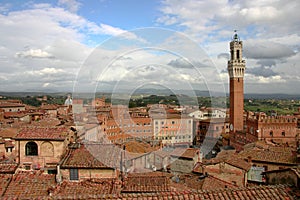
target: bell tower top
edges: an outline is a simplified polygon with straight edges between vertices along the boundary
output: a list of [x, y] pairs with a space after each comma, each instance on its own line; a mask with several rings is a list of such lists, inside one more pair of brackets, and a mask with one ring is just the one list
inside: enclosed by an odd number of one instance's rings
[[240, 39], [237, 33], [237, 30], [234, 30], [235, 34], [234, 34], [231, 42], [230, 43], [230, 55], [231, 53], [230, 59], [228, 62], [228, 70], [230, 78], [243, 77], [244, 77], [245, 65], [245, 59], [244, 61], [242, 56], [243, 48], [243, 43]]
[[235, 33], [232, 39], [232, 41], [238, 42], [240, 40], [238, 35], [237, 34], [237, 30], [234, 30]]

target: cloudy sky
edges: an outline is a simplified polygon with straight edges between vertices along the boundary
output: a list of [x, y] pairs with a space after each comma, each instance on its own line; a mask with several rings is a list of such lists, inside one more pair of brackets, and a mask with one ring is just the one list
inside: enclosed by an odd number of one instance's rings
[[229, 57], [229, 43], [236, 29], [244, 45], [243, 57], [246, 61], [245, 93], [281, 93], [300, 94], [300, 22], [300, 2], [296, 0], [277, 1], [265, 0], [212, 0], [208, 1], [188, 0], [90, 0], [86, 1], [80, 0], [36, 1], [0, 0], [0, 91], [59, 91], [88, 90], [92, 91], [127, 89], [133, 91], [138, 88], [156, 85], [162, 88], [212, 90], [228, 90], [227, 61]]

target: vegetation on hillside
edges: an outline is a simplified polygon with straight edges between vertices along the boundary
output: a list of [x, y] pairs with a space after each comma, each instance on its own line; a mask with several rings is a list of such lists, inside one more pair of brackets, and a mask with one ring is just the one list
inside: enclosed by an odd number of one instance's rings
[[[135, 107], [143, 107], [149, 104], [158, 104], [181, 105], [197, 105], [200, 107], [214, 107], [229, 108], [229, 99], [225, 97], [197, 97], [197, 99], [190, 97], [186, 95], [149, 95], [145, 96], [141, 95], [135, 95], [130, 98], [129, 102], [121, 99], [114, 100], [114, 104], [121, 104], [126, 105], [127, 103], [130, 108]], [[264, 112], [269, 115], [276, 113], [279, 115], [285, 115], [289, 114], [291, 115], [296, 112], [300, 106], [300, 99], [295, 100], [287, 98], [288, 99], [269, 99], [245, 99], [244, 103], [244, 107], [246, 111], [260, 112]], [[67, 96], [59, 95], [47, 95], [47, 101], [43, 101], [39, 100], [44, 96], [25, 95], [23, 96], [2, 96], [2, 100], [9, 99], [16, 99], [20, 100], [25, 104], [38, 107], [43, 103], [52, 104], [63, 104]], [[106, 95], [106, 102], [110, 102], [109, 95]], [[91, 101], [86, 99], [84, 102], [87, 103]]]

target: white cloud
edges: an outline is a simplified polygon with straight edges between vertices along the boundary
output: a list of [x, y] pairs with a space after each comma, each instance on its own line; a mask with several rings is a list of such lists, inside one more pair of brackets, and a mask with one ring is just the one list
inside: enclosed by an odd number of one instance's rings
[[292, 48], [286, 45], [281, 44], [266, 40], [257, 39], [255, 40], [251, 39], [246, 41], [244, 47], [244, 56], [247, 58], [253, 58], [258, 59], [262, 58], [267, 59], [273, 58], [274, 59], [278, 59], [286, 57], [289, 57], [295, 54]]
[[102, 32], [109, 35], [118, 35], [125, 32], [125, 31], [119, 28], [110, 26], [111, 25], [104, 24], [100, 24], [101, 29], [102, 27], [101, 32]]
[[29, 58], [27, 57], [34, 58], [53, 58], [53, 56], [47, 52], [40, 49], [29, 49], [31, 50], [20, 52], [18, 52], [16, 53], [16, 57], [22, 57]]
[[41, 86], [43, 87], [47, 87], [51, 84], [49, 83], [45, 83]]
[[67, 9], [71, 11], [72, 12], [77, 12], [81, 5], [82, 4], [75, 0], [59, 0], [58, 3], [58, 5], [63, 5], [67, 7]]
[[270, 20], [275, 19], [280, 15], [280, 11], [273, 7], [269, 6], [263, 6], [265, 7], [260, 7], [244, 8], [240, 10], [239, 14], [243, 17], [247, 19], [251, 22], [251, 21], [256, 23], [259, 21], [266, 21]]
[[226, 30], [230, 30], [232, 34], [233, 29], [237, 29], [241, 31], [242, 34], [253, 34], [251, 37], [259, 36], [264, 38], [268, 38], [278, 36], [278, 34], [293, 33], [299, 30], [300, 26], [298, 22], [299, 17], [298, 12], [300, 5], [299, 1], [292, 1], [292, 2], [283, 0], [275, 1], [252, 1], [248, 0], [244, 1], [226, 1], [212, 0], [208, 2], [206, 1], [182, 0], [165, 0], [162, 4], [161, 11], [163, 15], [156, 20], [160, 23], [163, 23], [167, 25], [174, 24], [185, 27], [187, 33], [203, 40], [209, 39], [208, 35], [215, 31], [214, 35], [218, 37], [224, 37], [224, 35], [218, 35], [218, 32]]
[[[29, 90], [41, 87], [47, 82], [47, 88], [58, 87], [62, 87], [66, 90], [72, 90], [74, 80], [79, 68], [89, 56], [93, 49], [84, 43], [92, 37], [102, 35], [111, 36], [120, 34], [124, 34], [124, 30], [103, 23], [98, 25], [75, 13], [79, 5], [72, 7], [72, 3], [77, 3], [74, 1], [60, 1], [60, 4], [69, 5], [69, 10], [65, 9], [45, 3], [39, 4], [27, 3], [23, 10], [4, 11], [9, 5], [3, 6], [3, 11], [0, 17], [1, 28], [0, 35], [0, 76], [6, 77], [6, 79], [0, 79], [0, 91], [13, 90]], [[65, 83], [60, 85], [61, 81]]]
[[[222, 55], [229, 54], [229, 42], [232, 37], [234, 29], [237, 29], [239, 34], [244, 45], [244, 55], [246, 62], [246, 83], [251, 85], [245, 86], [252, 91], [261, 92], [267, 91], [286, 92], [286, 88], [297, 88], [300, 82], [296, 74], [300, 74], [300, 59], [299, 55], [300, 47], [300, 31], [299, 16], [300, 2], [283, 0], [274, 1], [270, 0], [239, 0], [229, 1], [225, 0], [221, 1], [217, 0], [207, 1], [179, 0], [164, 0], [160, 9], [162, 14], [157, 20], [157, 22], [171, 27], [178, 27], [204, 47], [210, 57], [220, 70], [222, 79], [226, 85], [228, 83], [227, 64], [227, 59]], [[280, 83], [280, 87], [273, 87], [276, 83]], [[261, 90], [260, 83], [266, 90]]]

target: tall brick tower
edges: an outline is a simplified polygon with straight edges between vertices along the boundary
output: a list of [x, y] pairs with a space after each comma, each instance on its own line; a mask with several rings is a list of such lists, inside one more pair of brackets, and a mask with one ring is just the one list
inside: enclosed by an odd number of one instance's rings
[[243, 130], [243, 121], [244, 99], [244, 80], [245, 64], [245, 60], [242, 59], [242, 40], [241, 42], [235, 30], [235, 33], [231, 42], [230, 43], [230, 51], [231, 57], [229, 61], [228, 62], [228, 70], [230, 81], [230, 131], [234, 133], [234, 132]]

